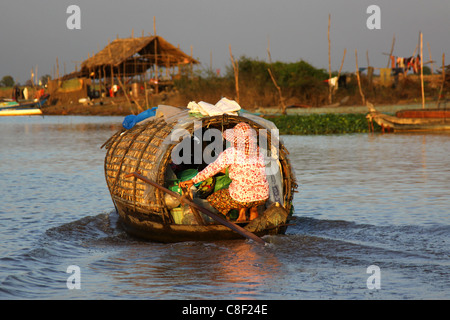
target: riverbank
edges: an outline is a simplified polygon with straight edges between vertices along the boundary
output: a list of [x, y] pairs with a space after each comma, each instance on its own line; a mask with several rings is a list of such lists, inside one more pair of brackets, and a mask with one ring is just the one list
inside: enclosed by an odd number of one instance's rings
[[[47, 106], [42, 109], [45, 115], [88, 115], [93, 116], [97, 115], [102, 116], [116, 116], [121, 115], [125, 116], [131, 114], [137, 114], [145, 110], [143, 107], [133, 102], [131, 104], [125, 99], [116, 98], [110, 100], [94, 101], [87, 104], [77, 103], [57, 105]], [[354, 105], [352, 106], [334, 106], [312, 107], [288, 107], [286, 110], [286, 115], [332, 114], [365, 114], [369, 111], [367, 107], [362, 105]], [[420, 103], [413, 102], [409, 103], [392, 105], [375, 105], [376, 109], [383, 113], [389, 113], [393, 114], [397, 111], [411, 109], [419, 109], [423, 107]], [[274, 116], [281, 115], [279, 107], [249, 108], [244, 107], [247, 111], [256, 113], [261, 115]], [[426, 103], [425, 108], [436, 108], [435, 101]], [[177, 104], [165, 103], [161, 103], [162, 104], [172, 105], [177, 106]]]
[[[369, 125], [368, 121], [366, 117], [369, 109], [365, 106], [335, 106], [311, 107], [290, 107], [286, 109], [286, 115], [281, 115], [279, 107], [273, 107], [252, 109], [246, 110], [269, 119], [274, 122], [282, 135], [301, 135], [334, 134], [381, 132], [382, 128], [375, 123]], [[96, 101], [90, 101], [84, 104], [70, 104], [50, 106], [43, 108], [44, 115], [65, 115], [88, 116], [124, 116], [141, 113], [144, 109], [139, 102], [129, 101], [122, 97], [111, 99], [104, 99]], [[408, 103], [410, 104], [388, 105], [379, 105], [375, 106], [378, 111], [383, 113], [394, 114], [398, 111], [410, 109], [421, 109], [423, 105], [416, 103]], [[429, 101], [425, 106], [426, 109], [436, 108], [435, 102]], [[166, 104], [171, 105], [170, 101], [166, 101]]]
[[[363, 133], [371, 131], [366, 118], [366, 112], [364, 112], [362, 107], [355, 107], [351, 108], [347, 107], [335, 108], [308, 108], [309, 110], [304, 110], [296, 108], [288, 109], [289, 114], [285, 115], [278, 114], [278, 108], [265, 108], [263, 113], [261, 110], [254, 110], [250, 111], [268, 119], [276, 125], [281, 135], [303, 135], [326, 134]], [[46, 115], [68, 115], [91, 116], [95, 115], [100, 116], [124, 116], [135, 113], [137, 107], [128, 103], [124, 105], [113, 104], [71, 105], [44, 108]], [[381, 131], [379, 127], [375, 126], [374, 131]]]
[[131, 114], [135, 114], [139, 113], [138, 106], [134, 104], [130, 105], [125, 99], [116, 98], [114, 99], [96, 100], [83, 103], [55, 104], [55, 105], [45, 106], [42, 110], [44, 115], [68, 115], [91, 116], [125, 116]]
[[[352, 106], [326, 106], [314, 108], [286, 108], [286, 115], [297, 115], [320, 114], [367, 114], [368, 110], [367, 106], [357, 105]], [[374, 105], [378, 112], [393, 114], [400, 110], [417, 109], [421, 109], [423, 104], [413, 102], [409, 103], [394, 105]], [[273, 115], [280, 114], [280, 109], [276, 107], [259, 109], [257, 110], [262, 114]], [[425, 108], [429, 109], [436, 108], [436, 102], [429, 102], [425, 104]]]

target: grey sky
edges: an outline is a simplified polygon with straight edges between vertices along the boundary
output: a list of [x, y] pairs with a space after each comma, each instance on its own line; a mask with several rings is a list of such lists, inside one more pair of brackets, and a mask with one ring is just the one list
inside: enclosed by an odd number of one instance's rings
[[[450, 64], [450, 0], [370, 0], [217, 0], [163, 0], [155, 1], [133, 0], [70, 0], [1, 0], [0, 8], [0, 76], [11, 75], [23, 84], [30, 76], [30, 69], [38, 65], [38, 75], [50, 74], [58, 56], [61, 74], [65, 63], [67, 72], [74, 71], [75, 61], [83, 61], [90, 54], [97, 52], [117, 36], [129, 37], [133, 28], [136, 36], [140, 36], [143, 29], [146, 34], [153, 33], [153, 16], [156, 16], [156, 33], [189, 54], [192, 46], [194, 57], [199, 59], [205, 68], [209, 67], [211, 51], [213, 58], [213, 68], [224, 70], [230, 61], [228, 46], [231, 45], [234, 57], [245, 56], [267, 60], [267, 41], [269, 37], [272, 61], [294, 62], [303, 59], [316, 67], [328, 69], [328, 47], [327, 36], [328, 14], [331, 14], [332, 70], [339, 70], [344, 48], [348, 49], [343, 71], [355, 71], [355, 49], [358, 50], [359, 67], [367, 67], [366, 54], [368, 49], [371, 66], [382, 68], [387, 66], [387, 57], [382, 52], [389, 52], [394, 32], [396, 37], [394, 55], [407, 57], [412, 55], [418, 43], [419, 31], [424, 33], [424, 58], [428, 60], [427, 41], [430, 45], [433, 59], [440, 67], [443, 52]], [[81, 8], [81, 30], [68, 30], [66, 26], [67, 15], [66, 10], [73, 3]], [[381, 8], [381, 30], [370, 30], [366, 27], [367, 7], [374, 4]]]

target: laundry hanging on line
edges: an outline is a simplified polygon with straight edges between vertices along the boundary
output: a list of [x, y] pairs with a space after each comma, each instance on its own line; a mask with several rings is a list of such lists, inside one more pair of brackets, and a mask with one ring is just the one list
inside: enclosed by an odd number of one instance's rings
[[404, 57], [390, 56], [391, 60], [391, 68], [394, 69], [402, 68], [404, 71], [408, 71], [412, 69], [412, 71], [416, 74], [420, 72], [421, 68], [421, 64], [420, 55], [415, 56], [417, 57], [412, 56], [407, 58]]

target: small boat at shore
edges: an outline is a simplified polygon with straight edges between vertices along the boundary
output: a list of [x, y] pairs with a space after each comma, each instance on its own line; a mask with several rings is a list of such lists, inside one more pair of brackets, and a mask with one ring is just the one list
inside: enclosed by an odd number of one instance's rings
[[[275, 125], [268, 120], [246, 112], [209, 116], [194, 114], [187, 109], [170, 107], [169, 115], [158, 114], [135, 125], [130, 129], [123, 129], [114, 134], [103, 146], [107, 149], [104, 165], [106, 182], [121, 222], [127, 233], [142, 239], [158, 242], [204, 241], [240, 239], [258, 239], [265, 235], [284, 234], [291, 220], [293, 211], [292, 198], [297, 186], [294, 173], [288, 158], [288, 152], [279, 138]], [[261, 152], [270, 156], [265, 168], [271, 172], [267, 175], [270, 191], [270, 196], [266, 203], [258, 207], [259, 217], [250, 221], [237, 222], [231, 218], [227, 219], [212, 208], [206, 199], [199, 196], [199, 192], [184, 193], [178, 190], [178, 182], [188, 180], [182, 176], [187, 172], [197, 172], [207, 165], [204, 160], [174, 164], [174, 155], [185, 152], [185, 148], [193, 147], [192, 152], [182, 156], [191, 159], [197, 154], [206, 154], [211, 151], [205, 143], [196, 142], [198, 136], [205, 138], [211, 128], [220, 132], [233, 127], [239, 122], [246, 122], [257, 132], [259, 141], [267, 141], [266, 148], [260, 143]], [[226, 142], [220, 139], [220, 143], [226, 148]], [[218, 174], [215, 178], [218, 182], [222, 174]], [[168, 106], [158, 106], [162, 109]]]
[[397, 132], [404, 131], [443, 131], [450, 130], [450, 110], [446, 109], [420, 109], [402, 110], [393, 115], [384, 114], [377, 111], [372, 104], [368, 103], [369, 112], [367, 116], [366, 116], [369, 121], [374, 121], [384, 130]]
[[5, 100], [0, 102], [0, 116], [15, 116], [36, 115], [42, 115], [43, 113], [41, 109], [44, 105], [50, 96], [47, 94], [40, 97], [39, 99], [31, 101], [19, 102], [11, 100]]

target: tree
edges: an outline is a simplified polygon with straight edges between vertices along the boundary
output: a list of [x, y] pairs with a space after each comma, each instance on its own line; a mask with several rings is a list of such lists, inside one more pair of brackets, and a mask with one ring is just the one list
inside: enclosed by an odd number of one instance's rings
[[15, 82], [12, 76], [8, 75], [5, 75], [0, 82], [0, 85], [6, 87], [13, 87], [15, 83]]
[[431, 69], [431, 68], [427, 66], [423, 66], [423, 74], [426, 75], [430, 75], [432, 74]]
[[51, 76], [47, 74], [42, 76], [41, 76], [40, 80], [43, 86], [45, 86], [48, 82], [48, 80], [51, 80]]

